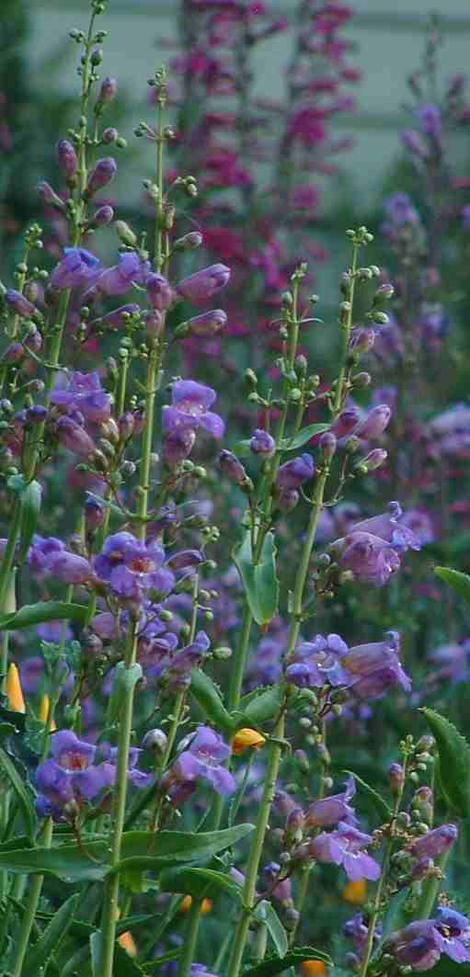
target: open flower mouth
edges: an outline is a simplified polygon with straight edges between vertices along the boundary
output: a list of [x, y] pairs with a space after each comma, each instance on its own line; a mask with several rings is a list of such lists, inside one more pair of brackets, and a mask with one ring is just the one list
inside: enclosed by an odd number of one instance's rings
[[89, 766], [88, 758], [82, 754], [68, 752], [62, 754], [59, 759], [60, 766], [69, 771], [81, 771], [85, 769]]

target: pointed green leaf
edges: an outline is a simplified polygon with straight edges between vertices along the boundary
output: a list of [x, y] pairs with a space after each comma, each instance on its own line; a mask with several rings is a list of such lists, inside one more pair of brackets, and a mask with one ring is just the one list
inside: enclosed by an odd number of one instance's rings
[[192, 670], [191, 679], [191, 685], [190, 690], [191, 694], [197, 702], [204, 714], [217, 728], [229, 734], [233, 730], [234, 724], [232, 719], [223, 702], [221, 695], [212, 679], [204, 672], [200, 669], [196, 668]]
[[267, 957], [260, 963], [243, 971], [241, 977], [274, 977], [292, 966], [294, 966], [306, 960], [320, 960], [328, 966], [334, 965], [328, 954], [311, 947], [300, 947], [291, 949], [284, 956], [273, 956]]
[[57, 950], [68, 931], [80, 896], [76, 894], [70, 897], [55, 913], [38, 940], [28, 951], [22, 971], [22, 977], [36, 977], [46, 965], [52, 953]]
[[131, 667], [127, 667], [124, 662], [119, 662], [115, 669], [114, 678], [110, 702], [108, 712], [108, 722], [112, 723], [118, 720], [120, 713], [123, 700], [136, 684], [142, 677], [142, 668], [139, 663], [135, 663]]
[[275, 557], [276, 553], [274, 537], [272, 531], [267, 533], [264, 540], [259, 562], [255, 564], [251, 544], [251, 534], [248, 529], [241, 544], [234, 548], [233, 557], [241, 578], [251, 612], [257, 624], [264, 625], [268, 623], [277, 611], [279, 595], [279, 583], [277, 578]]
[[288, 951], [288, 940], [286, 931], [278, 915], [271, 902], [267, 900], [262, 900], [255, 909], [254, 914], [255, 918], [266, 926], [273, 943], [280, 957], [285, 957]]
[[324, 423], [314, 423], [303, 428], [294, 436], [285, 438], [281, 443], [281, 450], [284, 452], [295, 450], [303, 446], [316, 435], [324, 432], [329, 429], [329, 425]]
[[25, 770], [22, 774], [18, 768], [18, 761], [14, 760], [3, 748], [0, 748], [0, 768], [10, 783], [15, 793], [18, 804], [24, 819], [25, 828], [31, 838], [34, 833], [36, 821], [34, 814], [33, 796], [27, 780]]
[[345, 770], [344, 773], [353, 777], [361, 790], [369, 799], [379, 815], [383, 820], [388, 822], [392, 816], [392, 810], [383, 798], [380, 793], [373, 788], [356, 773], [352, 770]]
[[423, 713], [437, 744], [439, 759], [439, 774], [442, 791], [447, 803], [463, 818], [468, 817], [470, 813], [470, 745], [451, 722], [434, 710], [427, 708], [422, 708]]
[[466, 602], [470, 603], [470, 576], [460, 571], [450, 568], [439, 566], [434, 571], [439, 578], [451, 586]]
[[165, 869], [159, 876], [159, 887], [163, 891], [188, 894], [197, 899], [209, 898], [214, 899], [218, 896], [225, 893], [237, 899], [241, 898], [241, 888], [229, 874], [209, 868], [184, 868]]
[[46, 621], [57, 620], [64, 620], [83, 625], [86, 620], [87, 608], [83, 605], [54, 601], [48, 601], [30, 605], [25, 605], [15, 613], [0, 616], [0, 631], [7, 630], [12, 631], [36, 625]]

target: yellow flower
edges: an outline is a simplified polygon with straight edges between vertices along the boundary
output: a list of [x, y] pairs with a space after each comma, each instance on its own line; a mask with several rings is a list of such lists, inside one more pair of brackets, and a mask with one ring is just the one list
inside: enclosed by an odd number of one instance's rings
[[118, 937], [118, 942], [121, 947], [127, 952], [130, 957], [136, 957], [138, 952], [136, 944], [134, 939], [130, 931], [126, 931]]
[[[45, 724], [47, 723], [49, 715], [50, 705], [50, 700], [48, 695], [44, 694], [41, 699], [38, 714], [38, 718]], [[55, 722], [53, 719], [50, 727], [51, 731], [56, 731], [57, 727]]]
[[247, 748], [259, 749], [265, 744], [266, 740], [264, 736], [257, 731], [251, 728], [242, 728], [235, 734], [232, 745], [232, 752], [236, 755], [242, 754]]
[[366, 901], [367, 893], [367, 883], [365, 879], [361, 879], [357, 881], [350, 881], [343, 890], [342, 895], [343, 900], [353, 905], [361, 905]]
[[323, 961], [315, 959], [307, 960], [302, 962], [300, 967], [303, 977], [326, 977], [327, 973], [327, 969], [325, 964]]
[[[193, 900], [191, 895], [185, 895], [181, 903], [180, 910], [183, 914], [184, 913], [188, 912], [192, 905]], [[213, 901], [207, 898], [204, 898], [201, 903], [201, 912], [203, 916], [211, 912], [213, 905]]]
[[6, 693], [11, 710], [22, 713], [26, 713], [26, 708], [21, 685], [19, 673], [16, 664], [11, 663], [8, 669], [6, 681]]

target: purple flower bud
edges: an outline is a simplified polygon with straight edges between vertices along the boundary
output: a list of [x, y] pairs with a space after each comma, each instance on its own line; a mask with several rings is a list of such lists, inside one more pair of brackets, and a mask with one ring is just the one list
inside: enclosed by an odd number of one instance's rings
[[358, 462], [358, 467], [364, 466], [368, 471], [372, 471], [382, 466], [388, 457], [388, 453], [386, 450], [378, 448], [373, 450], [366, 456]]
[[124, 440], [128, 440], [132, 435], [135, 429], [135, 419], [133, 414], [129, 411], [119, 417], [118, 424], [120, 438]]
[[284, 512], [288, 512], [294, 509], [298, 503], [300, 497], [299, 492], [295, 489], [283, 489], [278, 493], [277, 503], [280, 510]]
[[170, 465], [174, 465], [178, 464], [189, 457], [196, 439], [196, 434], [193, 429], [177, 428], [165, 436], [164, 443], [164, 454], [166, 462]]
[[338, 440], [347, 437], [354, 429], [357, 425], [360, 417], [358, 407], [352, 407], [344, 410], [339, 416], [333, 425], [332, 430]]
[[336, 451], [337, 441], [335, 434], [331, 431], [327, 431], [321, 436], [319, 444], [324, 458], [328, 461], [332, 459]]
[[215, 309], [201, 314], [186, 321], [182, 326], [184, 326], [184, 335], [193, 335], [205, 337], [214, 335], [224, 329], [227, 323], [227, 315], [222, 309]]
[[250, 440], [250, 448], [253, 453], [261, 455], [265, 457], [270, 457], [275, 453], [276, 445], [274, 438], [265, 429], [260, 428], [255, 430]]
[[82, 457], [86, 457], [95, 451], [95, 445], [92, 439], [85, 430], [69, 416], [63, 416], [58, 419], [56, 428], [59, 441], [65, 448]]
[[39, 330], [35, 329], [34, 331], [29, 333], [26, 337], [24, 341], [24, 345], [25, 349], [29, 349], [36, 353], [39, 352], [42, 347], [43, 339], [42, 341], [42, 336]]
[[442, 825], [430, 831], [425, 835], [420, 837], [411, 845], [411, 852], [419, 858], [430, 858], [434, 859], [453, 846], [458, 836], [458, 827], [451, 823]]
[[15, 342], [10, 344], [5, 350], [3, 354], [3, 358], [5, 362], [10, 363], [16, 363], [20, 361], [26, 353], [23, 346], [20, 342]]
[[207, 267], [184, 279], [177, 285], [177, 291], [181, 296], [197, 305], [203, 303], [228, 284], [231, 273], [229, 268], [225, 264], [218, 263]]
[[42, 202], [47, 206], [51, 206], [62, 212], [64, 211], [64, 204], [62, 200], [55, 192], [48, 182], [44, 181], [40, 181], [36, 188]]
[[119, 136], [118, 130], [114, 127], [108, 127], [103, 130], [102, 135], [102, 141], [106, 144], [110, 144], [116, 142]]
[[118, 86], [116, 78], [108, 76], [109, 77], [104, 78], [101, 84], [98, 99], [101, 103], [107, 103], [113, 100], [116, 95]]
[[375, 330], [370, 326], [369, 328], [359, 328], [354, 330], [351, 337], [349, 348], [351, 352], [362, 355], [370, 351], [374, 345], [375, 339]]
[[37, 310], [33, 304], [21, 293], [13, 289], [8, 289], [5, 295], [5, 300], [15, 313], [26, 317], [30, 317], [37, 313]]
[[233, 482], [241, 486], [247, 482], [247, 474], [242, 464], [236, 456], [231, 452], [225, 449], [220, 452], [218, 459], [218, 464], [222, 472]]
[[51, 558], [48, 565], [48, 573], [68, 585], [77, 585], [85, 583], [90, 579], [92, 572], [90, 564], [84, 557], [64, 550], [58, 553]]
[[277, 488], [281, 490], [290, 489], [297, 489], [305, 482], [313, 478], [315, 471], [315, 465], [313, 457], [305, 452], [296, 458], [283, 464], [279, 469], [277, 476], [276, 483]]
[[59, 141], [57, 148], [57, 157], [60, 168], [64, 172], [68, 179], [75, 177], [78, 169], [78, 158], [74, 147], [70, 141], [63, 139]]
[[140, 307], [135, 303], [129, 303], [111, 311], [104, 316], [101, 321], [104, 325], [108, 325], [115, 328], [121, 328], [125, 323], [127, 316], [139, 313]]
[[150, 273], [146, 279], [146, 285], [151, 305], [159, 311], [164, 311], [170, 307], [173, 303], [175, 298], [175, 294], [167, 279], [162, 275], [158, 273]]
[[88, 495], [84, 505], [86, 527], [88, 531], [94, 531], [99, 528], [104, 524], [106, 515], [106, 507], [101, 500], [94, 496]]
[[406, 129], [401, 134], [401, 139], [404, 146], [410, 153], [421, 159], [425, 159], [429, 157], [430, 153], [429, 148], [422, 136], [416, 130]]
[[385, 404], [381, 404], [371, 409], [364, 420], [360, 421], [352, 433], [357, 437], [366, 440], [379, 437], [387, 427], [391, 417], [391, 408]]
[[89, 175], [86, 189], [89, 197], [107, 185], [115, 176], [117, 169], [117, 165], [115, 161], [112, 157], [104, 157], [97, 162], [94, 168]]
[[93, 225], [98, 227], [103, 226], [110, 224], [114, 217], [114, 212], [113, 208], [109, 205], [102, 205], [94, 214], [92, 220]]
[[388, 774], [390, 782], [391, 787], [394, 793], [396, 793], [400, 791], [404, 783], [404, 770], [402, 765], [398, 763], [392, 763], [388, 770]]
[[439, 140], [442, 133], [442, 117], [440, 108], [434, 104], [427, 104], [419, 107], [416, 113], [423, 132], [428, 136], [435, 140]]

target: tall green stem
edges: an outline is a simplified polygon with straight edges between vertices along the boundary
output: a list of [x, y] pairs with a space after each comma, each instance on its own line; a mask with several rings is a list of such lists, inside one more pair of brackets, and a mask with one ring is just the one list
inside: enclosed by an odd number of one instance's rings
[[[18, 935], [16, 939], [14, 960], [12, 965], [11, 972], [12, 977], [21, 977], [24, 961], [28, 948], [29, 942], [42, 889], [43, 881], [43, 876], [38, 875], [33, 878], [30, 883], [24, 909], [23, 917]], [[51, 846], [53, 827], [52, 818], [48, 818], [45, 825], [42, 841], [42, 845], [47, 848]]]
[[201, 916], [201, 901], [193, 899], [188, 915], [188, 924], [186, 929], [182, 951], [179, 964], [178, 977], [189, 977], [196, 952], [198, 935]]

